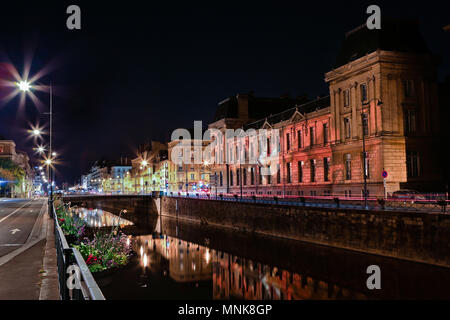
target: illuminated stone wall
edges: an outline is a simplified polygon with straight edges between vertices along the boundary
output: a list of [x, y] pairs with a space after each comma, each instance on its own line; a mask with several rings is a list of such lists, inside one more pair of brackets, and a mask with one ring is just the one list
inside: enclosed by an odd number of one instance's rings
[[450, 266], [450, 249], [448, 245], [450, 238], [450, 216], [443, 214], [371, 211], [343, 209], [305, 208], [300, 207], [263, 204], [240, 203], [234, 202], [178, 198], [162, 198], [162, 215], [210, 225], [214, 225], [248, 232], [288, 238], [384, 255]]

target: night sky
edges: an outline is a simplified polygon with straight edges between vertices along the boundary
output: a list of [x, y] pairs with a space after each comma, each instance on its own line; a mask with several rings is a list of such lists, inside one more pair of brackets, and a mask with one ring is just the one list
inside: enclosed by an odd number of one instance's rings
[[[440, 79], [450, 74], [450, 33], [441, 29], [450, 23], [450, 9], [448, 3], [427, 1], [419, 3], [391, 1], [385, 3], [377, 1], [352, 2], [336, 1], [328, 3], [317, 1], [307, 5], [301, 0], [286, 5], [279, 2], [254, 2], [212, 1], [196, 5], [190, 1], [170, 2], [141, 1], [71, 2], [61, 1], [32, 3], [15, 1], [15, 5], [6, 5], [3, 0], [0, 10], [0, 62], [12, 62], [21, 73], [26, 56], [33, 53], [32, 75], [49, 64], [52, 68], [49, 74], [39, 80], [42, 84], [53, 82], [57, 96], [54, 101], [55, 123], [55, 150], [62, 155], [63, 162], [58, 168], [57, 181], [73, 183], [99, 158], [106, 157], [112, 160], [125, 156], [134, 157], [136, 146], [150, 140], [168, 140], [174, 128], [192, 128], [194, 120], [203, 120], [205, 125], [212, 121], [218, 102], [230, 96], [253, 91], [256, 96], [277, 97], [286, 93], [293, 97], [304, 94], [311, 98], [328, 93], [323, 74], [331, 70], [346, 32], [364, 23], [367, 19], [366, 8], [372, 4], [378, 4], [382, 11], [382, 17], [417, 18], [426, 41], [432, 52], [441, 56]], [[0, 107], [0, 135], [16, 141], [18, 148], [32, 155], [33, 140], [26, 140], [26, 131], [31, 123], [45, 123], [47, 116], [37, 111], [31, 100], [27, 100], [25, 110], [18, 111], [19, 98]], [[66, 7], [71, 4], [80, 5], [82, 12], [82, 30], [70, 32], [66, 27]], [[43, 112], [48, 112], [48, 94], [38, 92], [38, 96], [45, 104]]]

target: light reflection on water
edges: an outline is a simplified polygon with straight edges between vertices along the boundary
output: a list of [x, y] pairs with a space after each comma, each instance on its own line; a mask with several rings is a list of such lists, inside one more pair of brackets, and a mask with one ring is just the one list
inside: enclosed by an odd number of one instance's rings
[[[431, 299], [449, 297], [450, 271], [445, 268], [323, 246], [304, 243], [299, 241], [254, 235], [238, 232], [231, 232], [226, 229], [183, 222], [176, 219], [158, 217], [146, 226], [135, 226], [124, 228], [125, 232], [130, 235], [130, 242], [135, 253], [125, 268], [100, 277], [94, 276], [107, 299], [189, 300], [198, 299], [244, 299], [273, 300], [315, 299], [319, 300], [356, 299]], [[368, 265], [378, 265], [383, 271], [383, 290], [375, 292], [367, 289], [366, 285], [367, 275], [366, 270]], [[85, 210], [79, 211], [86, 220], [92, 218], [96, 225], [117, 223], [117, 217], [102, 210]], [[125, 219], [124, 223], [132, 224]]]
[[[144, 270], [142, 277], [148, 280], [161, 272], [168, 273], [168, 277], [178, 283], [193, 283], [197, 287], [199, 282], [206, 281], [212, 284], [210, 296], [201, 298], [218, 299], [276, 300], [313, 299], [366, 299], [366, 296], [335, 285], [293, 272], [286, 271], [227, 253], [216, 250], [169, 236], [139, 236], [134, 238], [134, 250], [139, 253], [139, 264]], [[187, 298], [191, 297], [186, 293]]]
[[126, 226], [133, 225], [133, 223], [121, 217], [121, 218], [113, 214], [108, 212], [101, 209], [74, 208], [74, 213], [79, 217], [84, 220], [89, 227], [110, 227], [119, 225], [122, 226]]

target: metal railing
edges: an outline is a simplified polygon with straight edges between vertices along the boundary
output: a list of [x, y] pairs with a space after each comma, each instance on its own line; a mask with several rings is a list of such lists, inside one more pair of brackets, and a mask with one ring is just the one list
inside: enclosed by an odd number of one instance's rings
[[450, 202], [446, 194], [425, 194], [419, 199], [405, 199], [390, 197], [385, 198], [381, 197], [368, 197], [367, 206], [364, 206], [364, 197], [354, 197], [338, 195], [318, 196], [264, 195], [252, 195], [244, 194], [241, 198], [240, 194], [208, 193], [164, 192], [153, 192], [153, 193], [137, 195], [109, 195], [105, 194], [69, 196], [65, 196], [66, 199], [82, 199], [92, 197], [100, 197], [121, 198], [142, 196], [153, 197], [158, 197], [162, 196], [201, 199], [266, 204], [273, 204], [295, 206], [327, 208], [355, 209], [368, 210], [398, 211], [432, 213], [447, 213]]
[[59, 291], [61, 300], [105, 300], [105, 299], [102, 293], [83, 258], [79, 251], [75, 248], [70, 247], [58, 222], [58, 221], [54, 206], [52, 210], [53, 214], [55, 237], [55, 244], [57, 255], [57, 261], [58, 277]]
[[450, 204], [449, 200], [442, 199], [442, 197], [428, 198], [421, 200], [400, 199], [390, 198], [386, 199], [373, 197], [369, 198], [367, 208], [364, 204], [364, 199], [360, 197], [326, 196], [284, 196], [252, 195], [243, 195], [242, 197], [238, 194], [216, 194], [183, 193], [169, 192], [164, 195], [170, 197], [195, 198], [195, 199], [214, 200], [253, 203], [311, 207], [328, 208], [356, 209], [394, 211], [420, 212], [429, 213], [447, 213], [447, 208]]

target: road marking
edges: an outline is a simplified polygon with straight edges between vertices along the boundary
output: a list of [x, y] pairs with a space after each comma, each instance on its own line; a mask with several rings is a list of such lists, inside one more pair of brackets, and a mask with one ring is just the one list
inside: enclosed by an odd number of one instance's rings
[[0, 220], [0, 224], [1, 223], [8, 218], [17, 212], [30, 203], [32, 202], [30, 201], [26, 203], [19, 208], [14, 211]]
[[11, 234], [15, 235], [14, 234], [16, 233], [21, 231], [22, 230], [15, 228], [17, 229], [10, 230]]
[[21, 246], [24, 244], [0, 244], [0, 247], [10, 247]]

